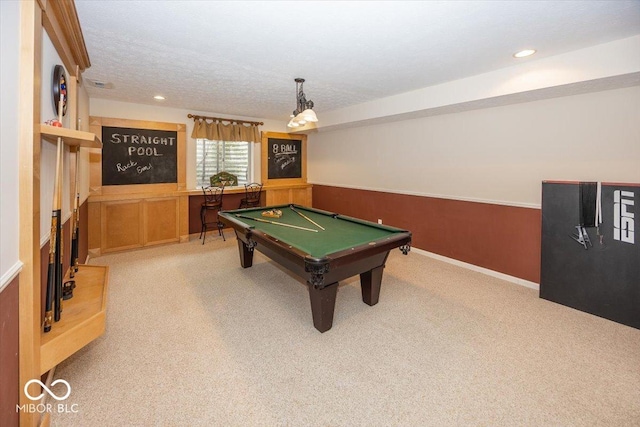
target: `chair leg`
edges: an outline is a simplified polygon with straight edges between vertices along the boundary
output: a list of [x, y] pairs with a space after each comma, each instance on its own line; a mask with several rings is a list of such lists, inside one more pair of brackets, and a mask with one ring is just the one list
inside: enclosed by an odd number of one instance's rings
[[217, 211], [216, 214], [216, 225], [218, 229], [219, 233], [219, 235], [223, 237], [223, 241], [226, 241], [225, 237], [223, 232], [224, 224], [220, 222], [219, 217], [219, 211]]
[[203, 241], [202, 244], [204, 245], [206, 237], [206, 233], [207, 229], [206, 224], [206, 208], [202, 207], [201, 210], [201, 229], [200, 238], [201, 236]]
[[217, 216], [219, 209], [215, 210], [211, 209], [212, 213], [216, 215], [216, 221], [214, 222], [207, 223], [207, 215], [208, 209], [202, 206], [201, 211], [201, 228], [200, 239], [201, 237], [204, 245], [206, 238], [206, 234], [210, 225], [212, 227], [215, 225], [218, 229], [219, 235], [223, 237], [223, 241], [226, 241], [223, 230], [224, 226], [219, 220]]
[[201, 207], [200, 215], [201, 223], [201, 231], [199, 237], [199, 239], [201, 239], [203, 234], [204, 228], [203, 212], [203, 208]]
[[223, 232], [224, 225], [222, 223], [218, 223], [219, 236], [220, 234], [223, 238], [223, 241], [227, 242], [226, 241], [224, 234], [224, 230]]

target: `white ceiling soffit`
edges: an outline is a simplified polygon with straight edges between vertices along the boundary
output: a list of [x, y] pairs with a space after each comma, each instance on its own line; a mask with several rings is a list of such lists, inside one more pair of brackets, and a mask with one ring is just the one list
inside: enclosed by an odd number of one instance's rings
[[[363, 2], [259, 1], [110, 1], [76, 0], [76, 6], [92, 65], [82, 77], [114, 85], [112, 89], [88, 86], [89, 97], [144, 104], [157, 104], [152, 96], [160, 94], [166, 97], [163, 106], [228, 115], [287, 121], [295, 105], [295, 77], [305, 77], [305, 95], [314, 102], [322, 130], [358, 123], [428, 115], [454, 108], [465, 109], [497, 103], [520, 102], [542, 96], [562, 96], [574, 91], [600, 90], [638, 83], [637, 75], [640, 71], [640, 1], [381, 1]], [[520, 60], [511, 55], [524, 48], [537, 48], [538, 54]]]
[[[360, 125], [394, 121], [510, 104], [640, 85], [640, 36], [629, 38], [544, 59], [401, 94], [325, 113], [322, 117], [322, 127], [317, 130], [329, 130]], [[301, 131], [313, 130], [309, 126]]]

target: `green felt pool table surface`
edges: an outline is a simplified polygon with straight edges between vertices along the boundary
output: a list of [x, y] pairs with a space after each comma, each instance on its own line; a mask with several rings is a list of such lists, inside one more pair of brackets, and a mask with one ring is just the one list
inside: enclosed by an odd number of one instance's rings
[[[264, 207], [231, 211], [224, 211], [225, 215], [235, 216], [237, 220], [242, 222], [306, 253], [315, 258], [321, 258], [333, 253], [354, 247], [371, 243], [406, 230], [394, 228], [328, 212], [296, 206], [292, 208], [288, 205], [276, 207]], [[281, 218], [263, 217], [262, 212], [270, 209], [279, 209], [282, 213]], [[261, 222], [262, 220], [297, 226], [316, 231], [309, 231], [268, 223]], [[296, 212], [303, 214], [323, 228], [323, 230]], [[242, 217], [256, 218], [261, 221], [254, 220]]]

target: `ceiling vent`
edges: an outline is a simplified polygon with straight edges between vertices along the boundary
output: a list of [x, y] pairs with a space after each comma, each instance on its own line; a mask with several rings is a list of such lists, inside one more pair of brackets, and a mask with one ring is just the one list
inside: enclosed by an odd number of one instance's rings
[[89, 87], [90, 86], [95, 87], [101, 89], [113, 89], [114, 87], [113, 83], [109, 82], [95, 81], [96, 80], [85, 79]]

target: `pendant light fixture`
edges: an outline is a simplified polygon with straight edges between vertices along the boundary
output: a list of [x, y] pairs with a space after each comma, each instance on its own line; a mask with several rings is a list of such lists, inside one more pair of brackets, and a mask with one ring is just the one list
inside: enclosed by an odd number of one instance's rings
[[296, 108], [293, 112], [292, 117], [287, 126], [293, 128], [302, 126], [309, 122], [317, 122], [318, 120], [316, 114], [313, 110], [314, 103], [310, 99], [308, 102], [303, 91], [303, 84], [305, 80], [302, 78], [295, 78], [296, 86]]

